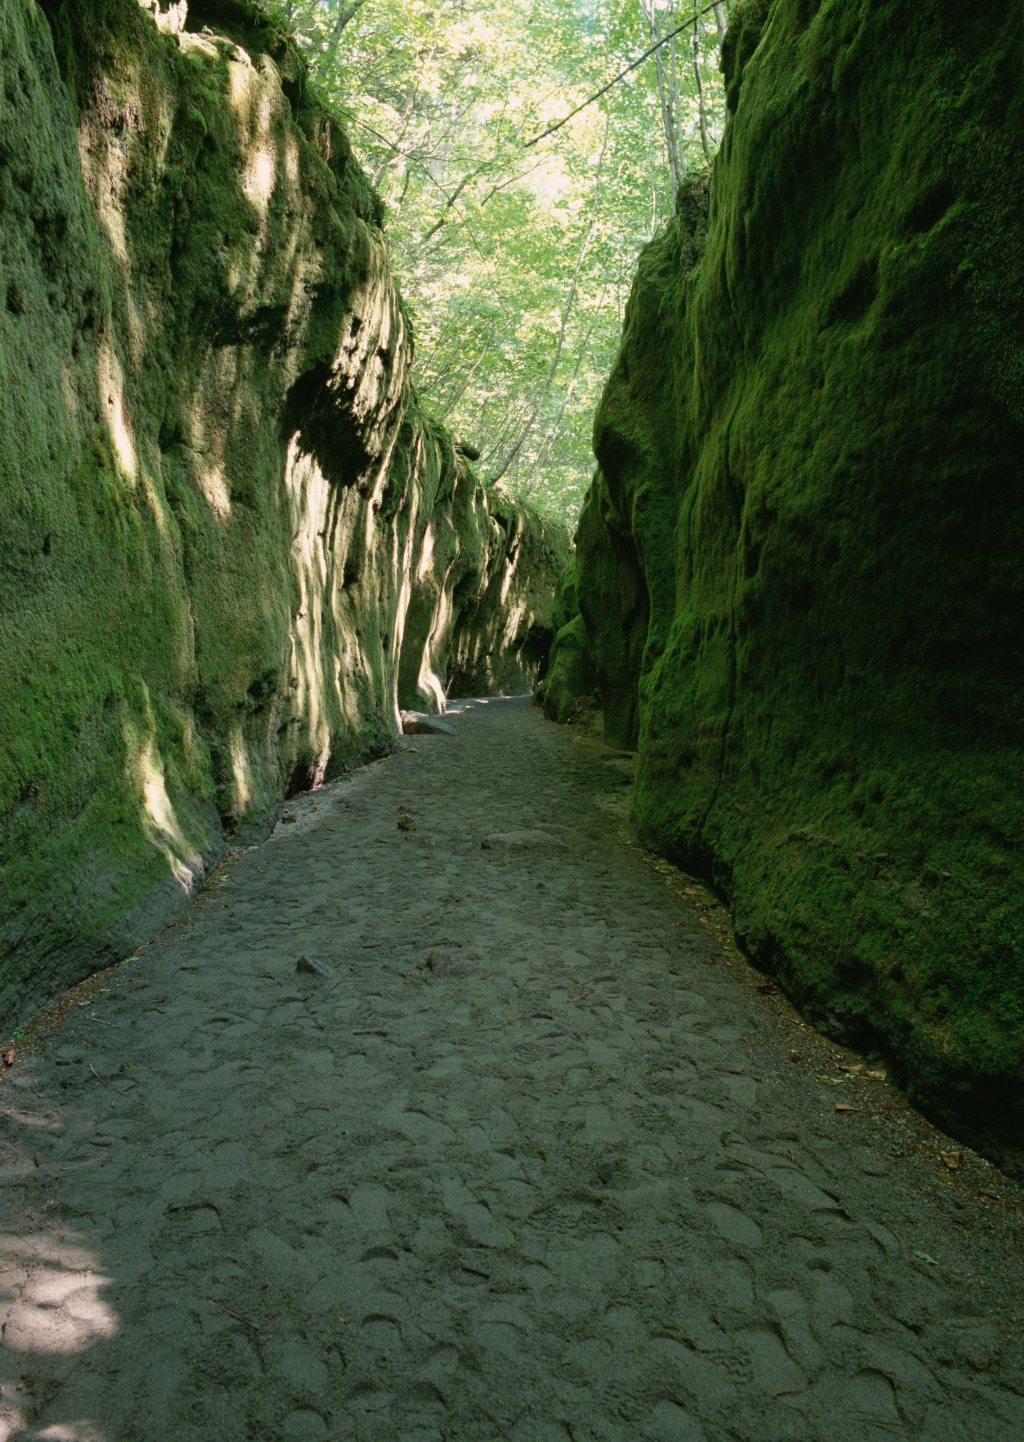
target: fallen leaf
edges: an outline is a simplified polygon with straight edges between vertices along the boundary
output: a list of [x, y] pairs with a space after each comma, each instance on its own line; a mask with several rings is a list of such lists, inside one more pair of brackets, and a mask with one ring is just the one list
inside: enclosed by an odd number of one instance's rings
[[851, 1104], [841, 1103], [840, 1104], [836, 1104], [834, 1109], [836, 1113], [853, 1113], [858, 1112], [862, 1109]]
[[763, 983], [756, 986], [757, 992], [764, 995], [770, 996], [778, 994], [778, 988], [770, 983]]
[[946, 1167], [951, 1170], [956, 1170], [959, 1166], [962, 1159], [962, 1153], [958, 1151], [954, 1152], [944, 1153], [940, 1154], [941, 1160]]
[[858, 1076], [864, 1073], [865, 1069], [864, 1064], [847, 1064], [849, 1065], [844, 1065], [842, 1069], [850, 1075]]
[[681, 919], [675, 921], [672, 923], [674, 927], [681, 927], [686, 925], [686, 919]]
[[923, 1251], [914, 1251], [914, 1257], [932, 1266], [938, 1267], [939, 1263], [929, 1254]]
[[887, 1072], [883, 1069], [871, 1069], [866, 1072], [866, 1076], [871, 1079], [881, 1081], [887, 1081]]
[[586, 993], [582, 993], [584, 994], [579, 994], [570, 998], [570, 1002], [578, 1002], [586, 999], [587, 995]]
[[14, 1049], [8, 1049], [0, 1053], [0, 1061], [4, 1067], [9, 1067], [13, 1065], [15, 1058], [15, 1053]]
[[296, 823], [297, 819], [294, 815], [284, 815], [281, 819], [284, 824], [292, 824]]

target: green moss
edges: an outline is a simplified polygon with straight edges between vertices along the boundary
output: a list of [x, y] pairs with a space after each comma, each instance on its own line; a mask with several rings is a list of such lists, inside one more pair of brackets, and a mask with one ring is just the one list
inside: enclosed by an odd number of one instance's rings
[[[399, 669], [419, 671], [427, 636], [442, 674], [530, 684], [562, 552], [535, 518], [484, 490], [454, 456], [448, 436], [422, 419], [410, 388], [411, 347], [379, 224], [379, 206], [338, 122], [311, 91], [291, 37], [248, 0], [191, 0], [188, 34], [164, 36], [135, 0], [76, 0], [76, 4], [12, 0], [0, 8], [0, 366], [0, 612], [0, 1000], [7, 1015], [124, 953], [181, 911], [202, 872], [233, 838], [263, 833], [280, 797], [393, 745]], [[430, 528], [445, 539], [423, 575], [432, 600], [421, 635], [405, 581]]]
[[582, 617], [577, 613], [557, 631], [553, 641], [548, 673], [538, 690], [537, 700], [550, 720], [563, 724], [576, 719], [597, 701], [597, 676], [592, 657], [590, 643]]
[[983, 19], [940, 6], [910, 24], [897, 4], [748, 2], [735, 13], [724, 58], [733, 116], [714, 171], [706, 227], [700, 187], [681, 193], [679, 215], [642, 256], [618, 360], [595, 423], [598, 475], [577, 535], [579, 601], [616, 740], [640, 736], [636, 821], [644, 840], [702, 868], [728, 893], [751, 951], [832, 1032], [888, 1049], [915, 1099], [949, 1125], [1018, 1161], [1024, 1114], [1024, 976], [1021, 969], [1021, 654], [1017, 617], [1022, 614], [1021, 395], [1023, 250], [1016, 197], [1024, 179], [1016, 135], [1023, 120], [1024, 22], [1019, 15], [994, 30]]

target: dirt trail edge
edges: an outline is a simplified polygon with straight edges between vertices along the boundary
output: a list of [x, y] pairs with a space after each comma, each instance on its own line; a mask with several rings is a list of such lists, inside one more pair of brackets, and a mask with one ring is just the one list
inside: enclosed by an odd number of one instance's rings
[[793, 1063], [793, 1051], [831, 1050], [795, 1028], [742, 962], [733, 961], [622, 835], [630, 766], [515, 700], [465, 705], [451, 719], [455, 734], [417, 737], [392, 757], [292, 804], [268, 843], [240, 858], [223, 885], [138, 959], [78, 989], [50, 1028], [3, 1073], [0, 1442], [237, 1442], [327, 1438], [356, 1442], [882, 1442], [1013, 1442], [1024, 1437], [1019, 1192], [992, 1169], [981, 1193], [954, 1170], [912, 1143], [872, 1087]]

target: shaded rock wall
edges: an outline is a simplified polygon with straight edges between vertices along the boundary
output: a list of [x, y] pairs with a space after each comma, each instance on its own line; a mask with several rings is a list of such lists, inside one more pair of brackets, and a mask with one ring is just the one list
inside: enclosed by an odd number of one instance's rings
[[723, 56], [732, 115], [714, 173], [684, 190], [677, 217], [641, 257], [620, 353], [595, 424], [599, 470], [577, 534], [579, 605], [613, 743], [640, 746], [635, 821], [645, 841], [704, 871], [728, 894], [749, 949], [829, 1031], [888, 1050], [917, 1103], [1019, 1164], [1024, 1118], [1024, 712], [1024, 533], [1022, 356], [1024, 352], [1024, 162], [1024, 13], [1004, 4], [983, 15], [942, 3], [914, 10], [875, 0], [746, 0], [735, 13]]
[[[577, 554], [574, 553], [560, 578], [553, 601], [551, 616], [554, 635], [549, 652], [549, 663], [544, 677], [536, 689], [534, 701], [541, 706], [548, 718], [561, 724], [581, 721], [585, 714], [592, 719], [592, 712], [602, 712], [597, 669], [594, 659], [594, 636], [588, 632], [579, 608]], [[632, 698], [636, 687], [628, 686], [625, 694]], [[603, 727], [603, 713], [597, 717]], [[609, 689], [605, 672], [605, 690]]]
[[165, 8], [132, 0], [0, 0], [0, 975], [0, 1005], [8, 1014], [129, 948], [178, 912], [228, 835], [260, 830], [279, 798], [391, 744], [399, 700], [442, 699], [446, 680], [529, 686], [563, 549], [536, 519], [479, 485], [444, 433], [422, 418], [410, 386], [411, 338], [388, 266], [379, 208], [337, 120], [316, 100], [292, 41], [245, 0], [198, 0]]

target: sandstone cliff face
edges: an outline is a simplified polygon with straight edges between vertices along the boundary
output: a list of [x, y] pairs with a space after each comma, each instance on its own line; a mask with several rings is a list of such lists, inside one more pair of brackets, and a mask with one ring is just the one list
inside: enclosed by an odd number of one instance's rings
[[166, 7], [129, 0], [1, 0], [0, 34], [0, 1007], [22, 1006], [129, 948], [179, 911], [228, 834], [259, 830], [278, 799], [392, 743], [399, 704], [443, 704], [445, 684], [526, 688], [535, 678], [562, 548], [536, 518], [479, 485], [444, 433], [422, 418], [410, 386], [411, 338], [389, 267], [377, 201], [352, 157], [345, 133], [310, 90], [294, 44], [246, 0], [192, 0]]
[[[1011, 6], [983, 16], [946, 4], [916, 9], [859, 0], [746, 0], [734, 16], [724, 55], [733, 116], [711, 180], [691, 184], [668, 231], [645, 251], [595, 432], [599, 469], [577, 535], [579, 605], [613, 743], [640, 746], [635, 821], [645, 841], [710, 874], [728, 895], [750, 950], [828, 1030], [888, 1050], [915, 1099], [954, 1127], [1019, 1163], [1024, 1113], [1024, 798], [1021, 793], [1024, 578], [1022, 346], [1024, 53], [1024, 16]], [[552, 661], [549, 709], [567, 706], [552, 684], [564, 671], [560, 644]]]

